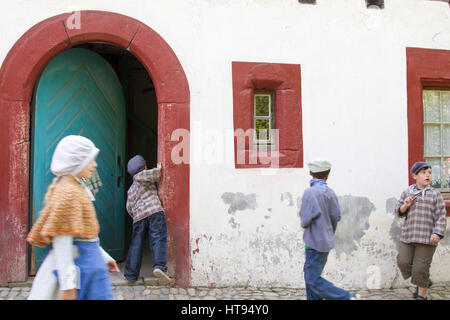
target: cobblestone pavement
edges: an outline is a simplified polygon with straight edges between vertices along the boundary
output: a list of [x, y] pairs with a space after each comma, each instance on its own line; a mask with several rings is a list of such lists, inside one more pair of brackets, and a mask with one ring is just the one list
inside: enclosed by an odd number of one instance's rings
[[[233, 287], [215, 288], [197, 287], [185, 288], [174, 286], [157, 286], [154, 280], [149, 280], [133, 285], [129, 285], [124, 282], [117, 281], [113, 282], [113, 288], [115, 300], [306, 300], [305, 289], [283, 288], [264, 288], [242, 287]], [[350, 290], [352, 293], [359, 294], [362, 300], [412, 300], [412, 294], [415, 288], [411, 287], [409, 288], [383, 289], [374, 290], [364, 289]], [[31, 281], [24, 283], [12, 284], [8, 287], [0, 287], [0, 300], [26, 300], [30, 291]], [[450, 283], [436, 284], [429, 290], [428, 299], [433, 300], [450, 300]]]

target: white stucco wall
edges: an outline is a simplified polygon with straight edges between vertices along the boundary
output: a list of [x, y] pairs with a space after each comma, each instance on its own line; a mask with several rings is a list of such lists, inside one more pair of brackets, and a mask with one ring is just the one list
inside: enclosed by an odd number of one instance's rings
[[[294, 0], [221, 0], [107, 1], [93, 0], [79, 1], [76, 8], [69, 1], [32, 0], [1, 4], [9, 10], [0, 10], [0, 62], [21, 35], [36, 23], [54, 15], [77, 9], [91, 9], [118, 12], [142, 21], [161, 35], [172, 48], [181, 62], [189, 82], [191, 97], [190, 238], [192, 268], [191, 273], [192, 285], [235, 285], [303, 287], [304, 243], [297, 213], [302, 194], [309, 184], [308, 170], [304, 168], [279, 170], [235, 169], [233, 151], [233, 107], [231, 61], [291, 63], [301, 65], [304, 158], [305, 164], [315, 156], [327, 157], [333, 165], [329, 183], [339, 197], [344, 212], [336, 233], [336, 249], [331, 251], [324, 277], [346, 288], [405, 286], [410, 283], [401, 279], [395, 260], [399, 228], [391, 211], [395, 200], [408, 185], [408, 170], [406, 75], [406, 46], [450, 50], [450, 8], [446, 2], [422, 0], [385, 0], [384, 10], [366, 9], [364, 0], [318, 0], [318, 5], [302, 5]], [[431, 278], [436, 282], [450, 282], [450, 241], [448, 237], [438, 246], [431, 270]], [[243, 206], [234, 210], [231, 204]]]

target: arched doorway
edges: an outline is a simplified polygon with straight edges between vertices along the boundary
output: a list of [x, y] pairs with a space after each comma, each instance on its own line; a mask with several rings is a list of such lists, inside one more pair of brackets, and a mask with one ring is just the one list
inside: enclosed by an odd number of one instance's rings
[[153, 30], [139, 21], [120, 14], [101, 11], [81, 11], [79, 28], [71, 29], [66, 22], [72, 17], [70, 13], [59, 15], [36, 24], [19, 39], [7, 55], [0, 70], [0, 142], [8, 149], [0, 154], [0, 177], [6, 182], [0, 193], [0, 284], [26, 280], [28, 267], [26, 236], [28, 231], [30, 142], [30, 103], [34, 85], [39, 75], [50, 60], [59, 53], [72, 47], [89, 42], [101, 42], [108, 43], [127, 50], [141, 62], [153, 80], [158, 104], [158, 161], [162, 162], [165, 172], [164, 179], [159, 186], [160, 196], [166, 211], [169, 232], [168, 243], [168, 271], [175, 275], [178, 285], [187, 286], [190, 282], [189, 221], [189, 164], [174, 164], [171, 160], [171, 150], [179, 141], [171, 141], [172, 132], [176, 129], [189, 130], [189, 89], [187, 80], [180, 62], [167, 43]]
[[[54, 176], [49, 169], [54, 149], [61, 138], [71, 134], [82, 135], [92, 140], [101, 152], [97, 158], [98, 167], [97, 171], [102, 185], [96, 194], [94, 204], [100, 227], [100, 244], [117, 261], [124, 260], [124, 244], [125, 172], [123, 163], [125, 159], [126, 121], [126, 104], [124, 92], [118, 77], [107, 60], [93, 51], [83, 48], [71, 48], [57, 55], [45, 68], [35, 86], [35, 93], [32, 100], [32, 133], [30, 162], [32, 186], [30, 188], [31, 221], [36, 221], [43, 207], [42, 199]], [[34, 247], [30, 265], [38, 267], [47, 253], [49, 248]]]

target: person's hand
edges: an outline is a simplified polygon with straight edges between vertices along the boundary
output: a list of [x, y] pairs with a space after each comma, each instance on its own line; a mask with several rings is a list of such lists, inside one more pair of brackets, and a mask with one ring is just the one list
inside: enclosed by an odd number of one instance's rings
[[440, 239], [440, 237], [436, 234], [432, 234], [430, 238], [430, 240], [431, 244], [436, 245], [439, 243]]
[[157, 165], [157, 167], [160, 171], [160, 181], [164, 180], [163, 179], [163, 171], [161, 170], [162, 168], [161, 162], [158, 162]]
[[403, 212], [403, 213], [407, 211], [413, 203], [414, 198], [411, 196], [407, 197], [404, 201], [404, 203], [400, 208], [401, 212]]
[[65, 290], [61, 290], [61, 299], [64, 300], [76, 300], [77, 298], [77, 289], [75, 288], [73, 289]]
[[117, 265], [115, 260], [113, 260], [107, 263], [107, 264], [109, 272], [110, 273], [116, 272], [120, 272], [120, 271]]

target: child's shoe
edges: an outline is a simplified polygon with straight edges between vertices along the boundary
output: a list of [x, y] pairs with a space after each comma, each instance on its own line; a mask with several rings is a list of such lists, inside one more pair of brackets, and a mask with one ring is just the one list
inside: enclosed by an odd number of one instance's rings
[[[416, 286], [416, 289], [414, 293], [413, 294], [413, 298], [416, 299], [418, 298], [418, 286]], [[433, 284], [433, 283], [430, 279], [429, 282], [428, 288], [430, 288]]]
[[416, 299], [417, 299], [418, 295], [418, 286], [416, 286], [415, 292], [413, 294], [413, 298]]
[[165, 272], [158, 268], [153, 269], [153, 273], [158, 279], [159, 284], [162, 285], [166, 285], [171, 284], [175, 281], [173, 279], [168, 276]]

